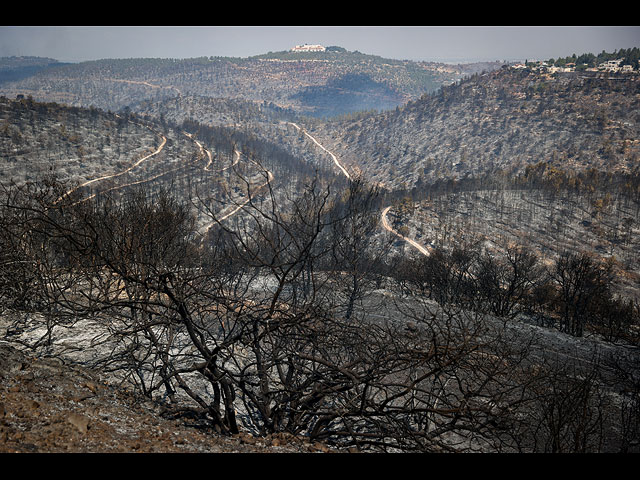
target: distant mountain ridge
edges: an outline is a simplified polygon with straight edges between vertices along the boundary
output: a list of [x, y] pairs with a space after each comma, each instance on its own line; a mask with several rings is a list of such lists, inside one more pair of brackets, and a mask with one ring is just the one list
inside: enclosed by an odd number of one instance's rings
[[39, 72], [52, 67], [66, 65], [66, 64], [52, 58], [28, 56], [14, 56], [10, 57], [0, 57], [0, 86], [5, 83], [17, 81], [27, 78]]
[[163, 100], [180, 94], [222, 98], [238, 98], [261, 102], [271, 102], [282, 108], [288, 108], [309, 116], [332, 116], [362, 110], [388, 110], [454, 82], [478, 70], [499, 68], [500, 64], [455, 65], [388, 59], [333, 47], [324, 52], [277, 52], [246, 58], [220, 57], [205, 57], [186, 59], [165, 59], [151, 58], [129, 59], [107, 59], [69, 64], [45, 63], [30, 75], [7, 79], [0, 84], [0, 94], [8, 96], [19, 94], [31, 95], [35, 100], [61, 102], [76, 106], [92, 106], [107, 110], [117, 110], [145, 101]]

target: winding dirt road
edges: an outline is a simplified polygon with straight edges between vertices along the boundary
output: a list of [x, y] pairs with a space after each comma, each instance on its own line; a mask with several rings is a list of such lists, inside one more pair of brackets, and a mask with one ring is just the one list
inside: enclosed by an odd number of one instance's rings
[[[213, 225], [223, 221], [237, 213], [247, 205], [252, 198], [248, 195], [245, 201], [237, 205], [232, 210], [203, 226], [200, 230], [201, 233], [206, 234]], [[267, 180], [263, 183], [253, 188], [254, 193], [255, 192], [260, 190], [269, 184], [274, 180], [274, 176], [271, 171], [264, 169], [267, 174]], [[239, 160], [241, 155], [241, 151], [235, 150], [236, 159], [231, 166], [236, 164]], [[210, 159], [211, 157], [210, 152], [206, 151]], [[221, 169], [220, 172], [230, 167], [230, 166]], [[254, 164], [256, 162], [250, 159]]]
[[345, 176], [349, 179], [351, 178], [349, 174], [346, 169], [342, 166], [335, 155], [327, 149], [321, 144], [312, 136], [304, 129], [292, 122], [286, 122], [292, 125], [300, 131], [300, 130], [308, 137], [318, 146], [327, 153], [331, 156], [334, 162], [341, 170]]
[[[159, 147], [153, 152], [141, 158], [125, 170], [116, 173], [95, 178], [91, 180], [87, 181], [68, 191], [58, 199], [56, 203], [60, 201], [67, 196], [79, 189], [99, 181], [114, 178], [125, 174], [129, 172], [138, 166], [143, 162], [152, 157], [160, 153], [163, 149], [167, 141], [166, 137], [162, 134], [162, 141]], [[96, 193], [79, 201], [78, 203], [86, 201], [96, 196], [98, 194]]]
[[[392, 206], [387, 206], [381, 213], [381, 221], [383, 228], [408, 243], [415, 248], [421, 253], [426, 256], [430, 255], [429, 250], [415, 241], [402, 235], [391, 227], [386, 216]], [[334, 162], [348, 179], [351, 179], [351, 177], [345, 168], [340, 163], [336, 156], [326, 148], [304, 129], [292, 122], [286, 122], [292, 125], [300, 131], [300, 130], [318, 146], [332, 157]]]
[[387, 206], [381, 213], [381, 220], [383, 228], [397, 236], [408, 243], [422, 253], [423, 255], [428, 256], [430, 255], [430, 251], [428, 249], [409, 238], [402, 235], [391, 227], [386, 216], [388, 212], [391, 208], [391, 206]]
[[[65, 193], [58, 201], [75, 191], [81, 188], [96, 182], [117, 177], [125, 174], [132, 170], [148, 159], [160, 153], [163, 149], [167, 141], [166, 137], [162, 134], [162, 141], [160, 146], [153, 152], [141, 158], [125, 170], [113, 174], [107, 175], [90, 180]], [[381, 223], [383, 228], [408, 243], [422, 254], [426, 256], [430, 255], [429, 250], [415, 241], [402, 235], [391, 227], [386, 216], [392, 206], [388, 206], [381, 211]], [[336, 166], [340, 169], [347, 179], [351, 179], [350, 175], [343, 165], [339, 161], [336, 155], [323, 146], [320, 142], [300, 126], [292, 122], [286, 122], [303, 133], [331, 157]], [[202, 227], [201, 231], [205, 233], [212, 227], [214, 223], [223, 221], [237, 213], [249, 203], [251, 197], [247, 197], [245, 201], [235, 206], [235, 208], [217, 219]], [[190, 134], [185, 132], [186, 135], [197, 144], [201, 151], [207, 155], [209, 161], [204, 168], [207, 171], [211, 171], [210, 166], [213, 160], [211, 152], [208, 150]], [[267, 181], [257, 186], [255, 190], [259, 190], [273, 181], [274, 177], [271, 171], [266, 170], [267, 176]], [[235, 159], [231, 165], [224, 168], [220, 172], [225, 170], [239, 161], [241, 154], [237, 149], [235, 152]], [[145, 182], [161, 176], [169, 172], [165, 172], [154, 177], [134, 182], [136, 184]], [[79, 201], [82, 202], [94, 197], [99, 193], [96, 193]], [[109, 190], [125, 187], [127, 185], [120, 185]]]

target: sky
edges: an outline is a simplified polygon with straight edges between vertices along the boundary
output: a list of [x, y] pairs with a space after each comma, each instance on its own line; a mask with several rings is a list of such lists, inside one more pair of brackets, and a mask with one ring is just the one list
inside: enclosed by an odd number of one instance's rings
[[395, 59], [460, 63], [479, 61], [507, 61], [542, 60], [586, 53], [612, 52], [622, 48], [640, 47], [640, 26], [380, 26], [258, 26], [134, 26], [10, 26], [0, 26], [0, 57], [13, 56], [34, 56], [47, 57], [66, 62], [76, 62], [108, 58], [190, 58], [206, 56], [240, 57], [244, 58], [269, 52], [283, 51], [303, 43], [342, 47], [350, 50]]

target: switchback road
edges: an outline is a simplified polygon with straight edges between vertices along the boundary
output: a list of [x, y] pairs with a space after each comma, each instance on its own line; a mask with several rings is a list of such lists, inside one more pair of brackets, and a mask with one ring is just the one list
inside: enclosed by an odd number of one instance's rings
[[[404, 236], [399, 233], [392, 228], [389, 223], [386, 216], [391, 207], [390, 205], [381, 212], [381, 221], [383, 228], [405, 241], [415, 248], [421, 253], [426, 256], [431, 255], [428, 249], [411, 239]], [[327, 149], [305, 130], [293, 122], [288, 122], [300, 131], [301, 131], [323, 150], [330, 155], [334, 162], [341, 170], [349, 180], [351, 177], [343, 165], [341, 165], [335, 154], [334, 154]]]
[[381, 213], [381, 219], [383, 228], [405, 241], [415, 248], [421, 253], [426, 256], [429, 256], [430, 254], [429, 250], [411, 239], [402, 235], [393, 229], [390, 225], [386, 216], [388, 212], [391, 208], [391, 206], [387, 206]]

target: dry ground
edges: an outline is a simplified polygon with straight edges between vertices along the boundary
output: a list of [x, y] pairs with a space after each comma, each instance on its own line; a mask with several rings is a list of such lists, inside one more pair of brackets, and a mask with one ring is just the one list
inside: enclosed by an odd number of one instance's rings
[[178, 453], [296, 453], [333, 452], [324, 445], [310, 443], [304, 439], [280, 434], [266, 438], [257, 438], [244, 434], [231, 437], [222, 437], [189, 424], [189, 420], [172, 418], [164, 415], [162, 406], [140, 398], [127, 391], [102, 383], [94, 372], [67, 365], [56, 359], [36, 359], [0, 341], [0, 453]]

